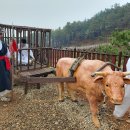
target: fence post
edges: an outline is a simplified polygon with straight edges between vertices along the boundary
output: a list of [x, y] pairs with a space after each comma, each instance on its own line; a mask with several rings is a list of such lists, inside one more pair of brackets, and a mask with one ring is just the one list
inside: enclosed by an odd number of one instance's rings
[[126, 69], [126, 65], [129, 58], [129, 56], [124, 56], [124, 60], [123, 67], [123, 71], [128, 71]]
[[118, 63], [118, 67], [121, 67], [121, 63], [122, 55], [122, 51], [119, 52]]
[[74, 48], [74, 58], [76, 58], [76, 48]]
[[53, 59], [52, 54], [52, 48], [48, 47], [50, 48], [46, 48], [46, 56], [48, 60], [47, 66], [49, 67], [52, 66], [52, 57]]

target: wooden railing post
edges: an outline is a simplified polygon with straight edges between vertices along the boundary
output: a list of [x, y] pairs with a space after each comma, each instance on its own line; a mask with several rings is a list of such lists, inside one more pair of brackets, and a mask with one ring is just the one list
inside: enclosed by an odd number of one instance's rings
[[118, 63], [118, 67], [121, 67], [121, 63], [122, 55], [122, 51], [119, 52]]
[[76, 58], [76, 48], [74, 48], [74, 58]]

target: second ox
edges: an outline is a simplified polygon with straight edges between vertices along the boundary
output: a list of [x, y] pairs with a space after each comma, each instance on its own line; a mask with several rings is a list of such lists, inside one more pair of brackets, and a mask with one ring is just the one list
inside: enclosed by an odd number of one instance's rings
[[[124, 94], [124, 84], [130, 84], [130, 79], [126, 78], [125, 76], [129, 74], [130, 74], [130, 72], [125, 72], [113, 71], [110, 66], [107, 66], [99, 72], [95, 72], [96, 70], [105, 64], [105, 62], [98, 60], [83, 60], [79, 66], [74, 73], [74, 77], [76, 77], [76, 82], [74, 83], [66, 83], [67, 88], [72, 100], [75, 101], [76, 99], [74, 95], [74, 90], [80, 90], [84, 92], [89, 102], [90, 107], [92, 115], [92, 119], [96, 127], [100, 127], [100, 123], [97, 116], [98, 112], [98, 103], [102, 101], [104, 93], [106, 93], [105, 94], [113, 104], [121, 104], [123, 100]], [[76, 59], [74, 58], [62, 58], [58, 60], [56, 67], [56, 76], [61, 77], [68, 77], [69, 75], [69, 70], [72, 65]], [[62, 101], [64, 100], [64, 83], [59, 83], [58, 89], [59, 91], [59, 100]], [[93, 72], [95, 75], [94, 77], [90, 76], [92, 75]]]

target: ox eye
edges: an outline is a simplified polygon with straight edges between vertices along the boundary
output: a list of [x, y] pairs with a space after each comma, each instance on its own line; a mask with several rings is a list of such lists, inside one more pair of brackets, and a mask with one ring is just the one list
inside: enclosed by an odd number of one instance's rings
[[108, 83], [107, 85], [106, 83], [106, 87], [109, 87]]
[[124, 84], [120, 87], [124, 88], [125, 84]]

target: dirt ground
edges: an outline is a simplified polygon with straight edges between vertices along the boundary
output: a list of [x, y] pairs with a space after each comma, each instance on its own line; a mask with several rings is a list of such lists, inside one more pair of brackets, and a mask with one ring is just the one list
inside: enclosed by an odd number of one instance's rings
[[[100, 114], [99, 118], [101, 123], [101, 128], [97, 129], [92, 123], [90, 111], [88, 102], [81, 96], [77, 96], [78, 102], [72, 102], [67, 96], [67, 92], [66, 94], [65, 101], [63, 102], [58, 102], [57, 84], [53, 84], [49, 83], [51, 84], [45, 84], [41, 86], [41, 89], [36, 89], [36, 85], [30, 85], [29, 91], [28, 91], [27, 95], [24, 95], [24, 86], [22, 85], [14, 86], [13, 91], [14, 89], [14, 94], [12, 102], [6, 103], [8, 102], [0, 102], [0, 130], [130, 130], [130, 124], [125, 121], [126, 118], [124, 118], [124, 121], [116, 120], [113, 116], [112, 114], [113, 110], [113, 106], [111, 105], [107, 105], [107, 109], [101, 109], [100, 107]], [[81, 94], [76, 94], [79, 95]]]

